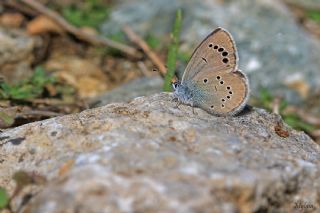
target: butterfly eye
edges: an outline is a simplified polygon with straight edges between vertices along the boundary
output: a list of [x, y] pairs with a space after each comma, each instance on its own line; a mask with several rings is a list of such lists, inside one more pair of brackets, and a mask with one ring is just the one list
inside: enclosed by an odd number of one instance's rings
[[208, 79], [204, 79], [203, 82], [206, 83], [208, 82]]
[[177, 87], [177, 83], [175, 81], [172, 85], [175, 90]]

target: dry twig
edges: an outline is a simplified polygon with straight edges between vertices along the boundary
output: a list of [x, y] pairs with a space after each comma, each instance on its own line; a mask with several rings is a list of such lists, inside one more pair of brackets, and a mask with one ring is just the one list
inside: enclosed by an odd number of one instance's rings
[[277, 97], [273, 100], [272, 105], [272, 109], [273, 113], [278, 114], [280, 114], [280, 104], [282, 99], [281, 97]]
[[54, 117], [63, 115], [65, 114], [55, 112], [40, 110], [33, 110], [29, 109], [31, 110], [23, 110], [22, 112], [18, 113], [17, 112], [16, 118], [19, 117], [37, 116]]
[[141, 71], [144, 76], [150, 76], [150, 75], [146, 66], [144, 62], [142, 61], [138, 61], [137, 64]]
[[117, 49], [126, 54], [132, 56], [130, 57], [138, 58], [140, 57], [140, 53], [134, 48], [111, 40], [107, 38], [89, 34], [68, 23], [64, 18], [54, 11], [49, 9], [40, 3], [34, 0], [19, 0], [38, 12], [46, 16], [52, 20], [68, 32], [80, 39], [94, 45], [104, 45]]
[[152, 51], [148, 44], [138, 35], [128, 26], [124, 26], [123, 30], [127, 35], [130, 40], [141, 48], [152, 62], [156, 65], [160, 72], [160, 74], [165, 75], [166, 71], [166, 68], [164, 64], [160, 58], [158, 57], [156, 53]]
[[19, 11], [23, 13], [28, 15], [35, 16], [37, 13], [33, 10], [24, 6], [19, 3], [15, 1], [9, 0], [3, 0], [0, 4], [1, 6], [1, 4], [7, 7], [9, 7]]

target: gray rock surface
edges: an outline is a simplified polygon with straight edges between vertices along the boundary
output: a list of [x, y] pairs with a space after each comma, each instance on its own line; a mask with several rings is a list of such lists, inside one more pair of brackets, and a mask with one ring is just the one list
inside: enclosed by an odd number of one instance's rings
[[37, 43], [37, 39], [27, 35], [21, 31], [16, 29], [9, 29], [0, 27], [0, 72], [0, 76], [6, 80], [10, 82], [16, 82], [23, 79], [28, 76], [32, 74], [30, 66], [34, 59], [33, 55], [33, 51]]
[[89, 104], [91, 108], [92, 107], [103, 106], [111, 103], [120, 102], [127, 102], [137, 97], [151, 95], [162, 91], [163, 84], [163, 80], [160, 76], [157, 76], [153, 77], [144, 77], [133, 80], [129, 82], [110, 91], [108, 91], [103, 94], [93, 98], [89, 100]]
[[[236, 117], [215, 117], [196, 107], [194, 115], [190, 106], [181, 105], [177, 109], [170, 93], [162, 93], [147, 97], [139, 97], [128, 103], [118, 103], [84, 111], [78, 114], [64, 116], [33, 123], [2, 132], [0, 136], [1, 141], [0, 168], [0, 185], [5, 186], [12, 192], [14, 185], [11, 176], [16, 170], [24, 170], [46, 176], [49, 181], [45, 186], [38, 186], [37, 190], [31, 187], [24, 190], [24, 194], [29, 193], [34, 195], [33, 199], [24, 207], [22, 212], [191, 212], [301, 212], [300, 208], [295, 208], [296, 204], [312, 205], [308, 212], [319, 212], [320, 200], [320, 147], [304, 133], [295, 131], [284, 124], [278, 116], [261, 109], [247, 109]], [[15, 210], [20, 204], [21, 194], [13, 200]]]
[[232, 33], [238, 46], [240, 61], [240, 67], [249, 77], [253, 94], [258, 95], [260, 87], [267, 87], [276, 95], [286, 96], [290, 102], [298, 102], [300, 97], [304, 97], [311, 93], [320, 92], [320, 63], [319, 59], [320, 51], [319, 42], [314, 39], [298, 25], [292, 15], [281, 1], [273, 0], [256, 1], [252, 0], [230, 0], [226, 1], [214, 0], [206, 0], [202, 1], [192, 0], [121, 0], [112, 11], [110, 19], [104, 24], [103, 29], [106, 35], [119, 31], [124, 24], [128, 24], [137, 32], [142, 35], [153, 34], [160, 36], [168, 35], [172, 28], [175, 12], [178, 8], [182, 8], [183, 14], [183, 29], [181, 35], [183, 43], [181, 50], [191, 52], [202, 39], [218, 26], [224, 27]]

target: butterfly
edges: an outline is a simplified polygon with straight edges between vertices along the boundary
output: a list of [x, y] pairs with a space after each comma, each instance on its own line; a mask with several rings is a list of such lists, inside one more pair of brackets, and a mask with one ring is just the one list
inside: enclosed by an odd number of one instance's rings
[[220, 116], [235, 115], [241, 111], [247, 103], [249, 95], [249, 84], [248, 79], [245, 74], [238, 69], [238, 56], [235, 43], [230, 33], [222, 28], [217, 28], [205, 38], [195, 50], [192, 55], [183, 74], [181, 82], [177, 81], [173, 83], [174, 95], [175, 99], [182, 103], [201, 108], [211, 114]]

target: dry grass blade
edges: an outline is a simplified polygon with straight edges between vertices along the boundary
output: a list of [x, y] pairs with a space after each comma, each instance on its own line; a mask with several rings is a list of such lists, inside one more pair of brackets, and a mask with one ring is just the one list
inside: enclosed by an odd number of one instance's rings
[[16, 117], [34, 116], [38, 116], [53, 117], [64, 115], [63, 113], [51, 112], [52, 111], [36, 110], [24, 110], [23, 112], [19, 113], [18, 113]]
[[164, 64], [160, 58], [158, 57], [156, 53], [152, 51], [148, 44], [138, 35], [128, 26], [124, 26], [123, 30], [127, 35], [130, 40], [141, 48], [151, 61], [156, 65], [160, 72], [160, 74], [165, 75], [166, 71], [166, 68]]
[[4, 1], [0, 2], [0, 5], [9, 6], [7, 7], [13, 8], [17, 10], [22, 12], [23, 13], [34, 16], [37, 15], [37, 12], [15, 1], [9, 0], [2, 0]]
[[280, 114], [280, 103], [282, 99], [281, 97], [277, 97], [273, 100], [272, 105], [272, 109], [273, 113], [278, 114]]
[[148, 70], [144, 62], [142, 61], [138, 61], [137, 64], [141, 71], [144, 76], [151, 76], [149, 72], [148, 71]]

